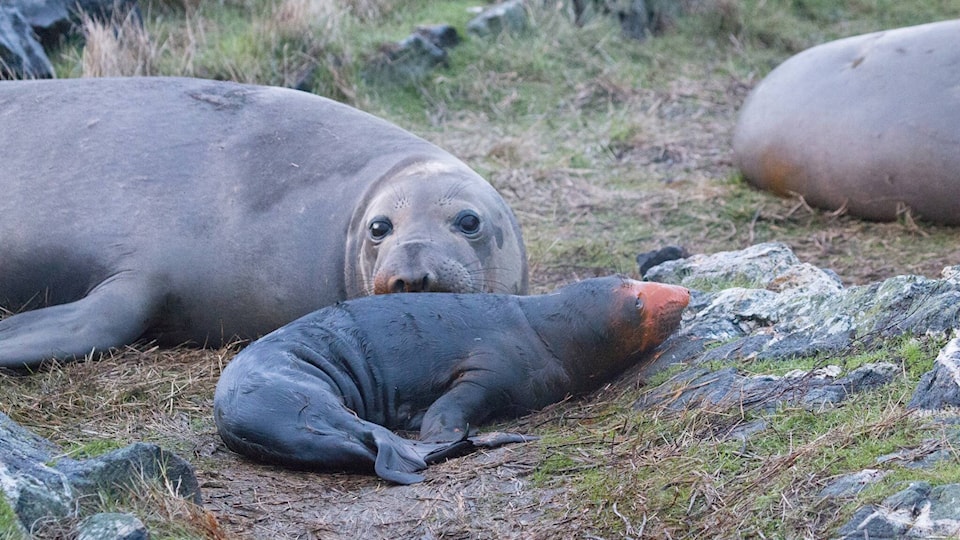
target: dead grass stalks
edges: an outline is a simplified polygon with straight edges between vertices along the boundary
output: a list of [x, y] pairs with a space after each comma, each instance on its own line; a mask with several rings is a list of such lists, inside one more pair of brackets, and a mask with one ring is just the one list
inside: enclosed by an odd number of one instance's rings
[[82, 55], [82, 73], [84, 77], [145, 76], [156, 74], [156, 61], [159, 55], [159, 50], [144, 27], [137, 11], [130, 10], [116, 15], [110, 21], [102, 21], [85, 13], [81, 15], [81, 24], [86, 43]]

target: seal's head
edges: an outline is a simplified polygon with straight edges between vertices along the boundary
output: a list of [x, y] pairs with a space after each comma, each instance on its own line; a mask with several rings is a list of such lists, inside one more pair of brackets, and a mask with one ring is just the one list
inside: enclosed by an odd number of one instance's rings
[[544, 295], [544, 305], [537, 310], [527, 310], [528, 319], [538, 318], [537, 332], [551, 345], [551, 349], [562, 360], [567, 371], [577, 383], [576, 389], [585, 391], [596, 387], [595, 381], [609, 379], [641, 360], [670, 336], [679, 326], [683, 310], [689, 304], [689, 292], [685, 287], [651, 282], [641, 282], [622, 276], [610, 276], [581, 281], [560, 289], [556, 295]]
[[372, 187], [365, 198], [365, 205], [355, 216], [348, 236], [354, 241], [354, 249], [348, 250], [347, 257], [354, 257], [347, 269], [348, 296], [408, 292], [486, 292], [525, 294], [527, 289], [527, 266], [525, 249], [515, 217], [501, 197], [487, 182], [463, 166], [434, 160], [413, 163], [393, 172]]

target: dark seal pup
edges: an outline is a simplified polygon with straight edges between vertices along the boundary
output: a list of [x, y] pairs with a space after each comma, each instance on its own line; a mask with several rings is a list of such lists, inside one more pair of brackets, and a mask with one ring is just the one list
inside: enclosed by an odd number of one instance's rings
[[873, 220], [892, 220], [906, 210], [931, 222], [960, 225], [960, 79], [960, 19], [861, 35], [826, 43], [799, 53], [776, 68], [755, 88], [743, 105], [733, 139], [736, 164], [750, 183], [783, 196], [798, 194], [810, 205], [830, 210], [843, 209], [852, 215]]
[[527, 263], [519, 227], [510, 209], [492, 186], [449, 153], [391, 124], [331, 100], [294, 90], [191, 79], [133, 78], [0, 82], [0, 307], [17, 314], [0, 320], [0, 367], [30, 366], [49, 358], [67, 359], [131, 343], [145, 334], [166, 344], [218, 345], [235, 337], [256, 338], [318, 308], [346, 299], [380, 292], [427, 291], [526, 293]]
[[[358, 299], [322, 309], [281, 328], [248, 346], [227, 365], [218, 383], [214, 399], [214, 417], [221, 437], [232, 450], [262, 460], [299, 468], [324, 469], [372, 469], [383, 479], [405, 484], [423, 480], [416, 472], [457, 446], [471, 443], [467, 430], [494, 418], [527, 413], [575, 394], [591, 391], [637, 362], [675, 330], [690, 294], [679, 286], [640, 282], [616, 276], [586, 280], [540, 296], [440, 294], [389, 295]], [[390, 432], [394, 430], [420, 430], [420, 441], [410, 441]]]

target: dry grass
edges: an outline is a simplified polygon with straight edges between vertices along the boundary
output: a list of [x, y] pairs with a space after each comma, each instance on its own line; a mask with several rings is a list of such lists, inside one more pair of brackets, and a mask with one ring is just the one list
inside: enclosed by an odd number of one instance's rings
[[156, 74], [156, 59], [158, 52], [156, 46], [140, 22], [136, 12], [129, 12], [116, 15], [113, 20], [104, 22], [85, 14], [81, 16], [81, 25], [86, 45], [83, 49], [82, 58], [82, 74], [86, 77], [147, 76]]

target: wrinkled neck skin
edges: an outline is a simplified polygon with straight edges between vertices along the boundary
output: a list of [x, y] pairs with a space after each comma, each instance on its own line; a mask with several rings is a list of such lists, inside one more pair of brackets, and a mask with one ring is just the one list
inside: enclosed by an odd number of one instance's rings
[[633, 364], [644, 351], [640, 338], [641, 312], [631, 305], [623, 306], [624, 302], [611, 301], [610, 294], [601, 293], [594, 295], [574, 294], [565, 289], [554, 294], [522, 298], [521, 307], [532, 326], [547, 347], [561, 363], [565, 371], [569, 374], [573, 392], [580, 393], [597, 388], [598, 382], [608, 380]]

